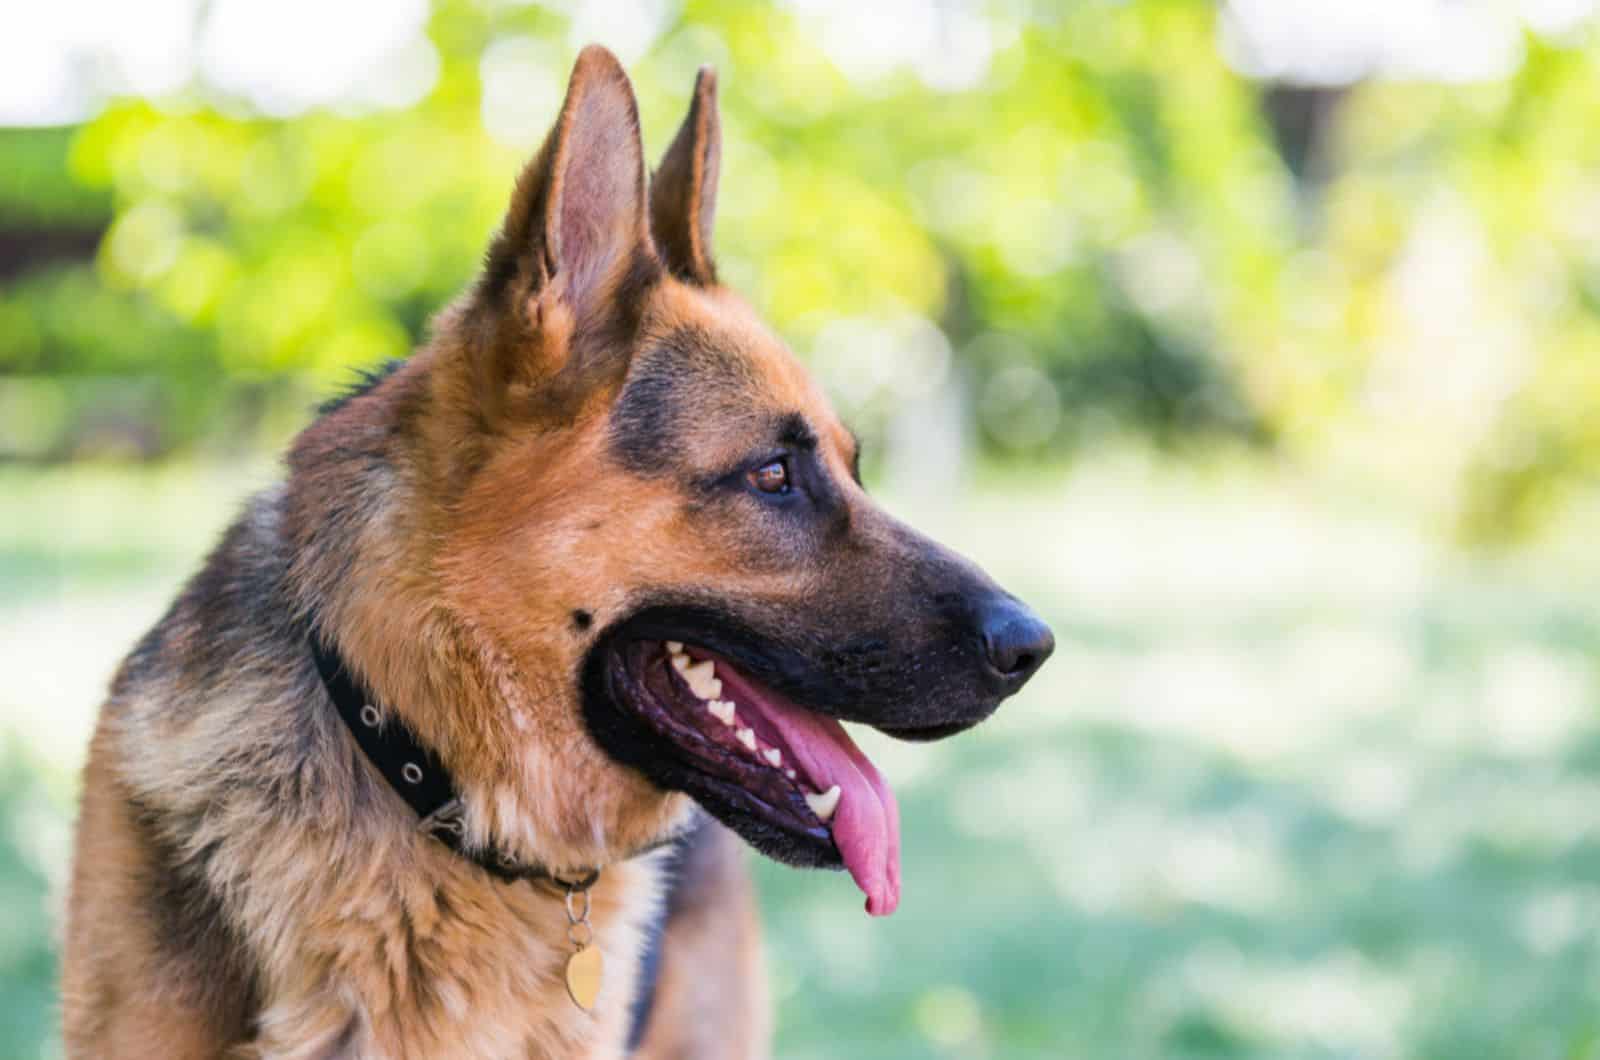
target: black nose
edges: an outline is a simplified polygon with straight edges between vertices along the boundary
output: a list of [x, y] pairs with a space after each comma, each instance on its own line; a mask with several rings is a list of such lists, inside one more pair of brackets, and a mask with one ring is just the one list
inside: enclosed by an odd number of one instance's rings
[[1034, 612], [1019, 601], [1005, 595], [991, 599], [979, 607], [978, 618], [986, 662], [1011, 692], [1017, 690], [1036, 672], [1053, 651], [1054, 641], [1052, 631]]

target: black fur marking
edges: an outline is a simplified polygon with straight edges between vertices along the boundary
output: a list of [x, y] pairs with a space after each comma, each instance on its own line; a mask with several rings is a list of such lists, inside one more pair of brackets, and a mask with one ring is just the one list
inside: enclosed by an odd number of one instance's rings
[[355, 378], [338, 394], [320, 404], [317, 409], [318, 415], [325, 415], [338, 411], [351, 401], [368, 394], [406, 364], [405, 358], [390, 358], [374, 368], [355, 369]]
[[818, 443], [817, 436], [803, 416], [798, 413], [789, 413], [779, 420], [777, 431], [777, 439], [780, 444], [803, 450], [814, 450]]
[[671, 442], [680, 417], [677, 398], [678, 382], [673, 373], [650, 371], [641, 374], [628, 383], [611, 414], [609, 437], [612, 449], [626, 468], [641, 474], [658, 474], [669, 468], [673, 453]]
[[586, 631], [591, 627], [593, 620], [592, 614], [586, 610], [580, 609], [572, 611], [572, 620], [575, 628], [581, 631]]
[[679, 909], [683, 902], [684, 865], [695, 845], [711, 835], [705, 817], [698, 817], [692, 828], [674, 841], [662, 863], [661, 870], [666, 883], [666, 890], [661, 907], [646, 926], [643, 952], [629, 1013], [630, 1026], [627, 1047], [630, 1051], [640, 1047], [648, 1029], [661, 967], [663, 941], [668, 921]]
[[151, 675], [157, 673], [166, 660], [167, 648], [168, 622], [159, 622], [145, 633], [119, 667], [111, 684], [112, 697], [108, 705], [114, 708], [121, 697]]
[[251, 501], [247, 514], [229, 527], [201, 569], [193, 576], [160, 624], [163, 665], [180, 664], [191, 674], [199, 687], [207, 689], [227, 683], [250, 665], [241, 661], [259, 658], [262, 638], [291, 640], [294, 630], [292, 595], [286, 583], [286, 562], [281, 543], [262, 541], [261, 510], [266, 501], [259, 496]]
[[748, 362], [723, 348], [709, 332], [699, 327], [683, 327], [672, 331], [642, 354], [629, 380], [612, 411], [609, 436], [612, 450], [626, 468], [645, 475], [664, 473], [671, 466], [685, 410], [693, 403], [708, 409], [717, 396], [749, 404], [760, 388]]
[[163, 833], [155, 815], [136, 800], [128, 800], [135, 832], [149, 857], [147, 873], [141, 880], [155, 915], [155, 930], [164, 955], [192, 971], [181, 980], [195, 991], [197, 1007], [220, 1017], [223, 1026], [218, 1030], [243, 1038], [259, 1006], [260, 989], [241, 936], [229, 921], [221, 901], [206, 879], [207, 865], [216, 852], [214, 843], [187, 857]]

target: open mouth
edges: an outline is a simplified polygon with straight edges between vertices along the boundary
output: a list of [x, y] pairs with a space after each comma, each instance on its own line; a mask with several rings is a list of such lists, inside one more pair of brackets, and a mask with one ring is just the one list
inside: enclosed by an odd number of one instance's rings
[[898, 805], [885, 780], [836, 719], [799, 706], [741, 673], [730, 661], [707, 648], [672, 640], [628, 639], [604, 654], [604, 697], [614, 709], [597, 718], [591, 701], [591, 724], [611, 752], [664, 785], [688, 792], [706, 809], [768, 855], [794, 864], [844, 867], [865, 894], [867, 913], [886, 916], [898, 906], [900, 889]]

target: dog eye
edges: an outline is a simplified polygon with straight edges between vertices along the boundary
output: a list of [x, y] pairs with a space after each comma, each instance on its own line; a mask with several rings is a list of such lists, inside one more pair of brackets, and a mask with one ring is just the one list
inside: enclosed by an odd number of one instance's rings
[[787, 460], [780, 458], [763, 464], [747, 473], [747, 480], [752, 487], [762, 493], [776, 495], [786, 494], [791, 490]]

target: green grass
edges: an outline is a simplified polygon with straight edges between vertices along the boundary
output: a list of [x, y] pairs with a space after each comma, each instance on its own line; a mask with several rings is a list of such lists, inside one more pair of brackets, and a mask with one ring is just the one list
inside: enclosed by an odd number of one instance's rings
[[[1577, 545], [1491, 561], [1444, 552], [1399, 516], [1264, 477], [1196, 478], [1110, 464], [1040, 481], [1005, 480], [950, 501], [900, 496], [895, 508], [973, 555], [1050, 615], [1062, 646], [1040, 678], [985, 727], [943, 745], [905, 746], [863, 736], [901, 794], [906, 845], [904, 905], [892, 919], [869, 921], [847, 878], [759, 865], [782, 1057], [1227, 1058], [1600, 1058], [1600, 719], [1595, 664], [1600, 643], [1600, 566]], [[0, 695], [0, 891], [0, 1014], [7, 1056], [52, 1055], [53, 891], [62, 877], [75, 766], [100, 682], [249, 486], [267, 475], [182, 469], [140, 476], [89, 472], [0, 476], [0, 660], [11, 677]]]

